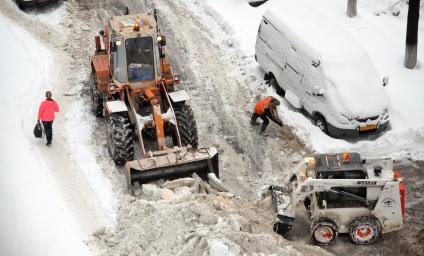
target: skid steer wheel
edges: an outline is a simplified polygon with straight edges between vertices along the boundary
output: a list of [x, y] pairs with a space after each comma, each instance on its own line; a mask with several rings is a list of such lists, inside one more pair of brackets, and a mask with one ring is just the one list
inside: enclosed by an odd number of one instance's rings
[[354, 219], [351, 223], [349, 229], [350, 236], [353, 242], [357, 244], [364, 245], [373, 243], [380, 235], [381, 231], [378, 220], [374, 217], [370, 216], [362, 216]]
[[316, 114], [314, 118], [314, 124], [323, 132], [327, 134], [328, 134], [328, 128], [327, 123], [325, 119], [322, 115], [318, 114]]
[[311, 236], [314, 243], [321, 245], [327, 245], [334, 241], [337, 238], [338, 234], [338, 229], [336, 224], [331, 220], [327, 218], [317, 218], [313, 223], [311, 227]]
[[270, 86], [273, 86], [271, 87], [275, 88], [277, 94], [283, 97], [285, 96], [285, 92], [280, 86], [274, 77], [272, 77], [269, 82]]
[[[178, 128], [180, 135], [182, 146], [190, 145], [197, 150], [198, 144], [198, 136], [197, 127], [192, 109], [189, 105], [180, 105], [174, 107], [174, 110], [177, 121]], [[175, 135], [173, 137], [174, 145], [178, 145], [177, 139]]]
[[131, 126], [129, 118], [123, 115], [112, 114], [108, 119], [107, 130], [107, 136], [108, 148], [112, 158], [117, 165], [121, 165], [125, 164], [128, 160], [132, 160], [134, 156], [134, 143]]
[[98, 90], [95, 77], [95, 74], [92, 72], [90, 76], [89, 86], [90, 86], [91, 106], [92, 112], [98, 117], [103, 117], [103, 93]]

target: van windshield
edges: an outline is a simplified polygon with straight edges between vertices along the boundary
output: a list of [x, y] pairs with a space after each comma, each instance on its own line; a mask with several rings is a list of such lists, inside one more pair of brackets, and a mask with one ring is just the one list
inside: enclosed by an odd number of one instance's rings
[[153, 45], [153, 41], [152, 37], [141, 37], [135, 38], [127, 39], [125, 43], [127, 63], [128, 77], [128, 81], [132, 82], [135, 81], [150, 80], [154, 80], [155, 73], [154, 72], [154, 60]]

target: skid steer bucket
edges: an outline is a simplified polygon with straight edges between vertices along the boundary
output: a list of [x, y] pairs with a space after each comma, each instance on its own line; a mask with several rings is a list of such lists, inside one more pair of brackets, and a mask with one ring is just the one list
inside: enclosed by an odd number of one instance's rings
[[142, 184], [163, 178], [164, 179], [173, 179], [190, 176], [191, 174], [195, 173], [204, 180], [208, 181], [208, 174], [213, 172], [218, 179], [219, 177], [218, 153], [215, 147], [197, 149], [193, 149], [185, 147], [181, 148], [169, 149], [152, 153], [150, 157], [127, 162], [126, 165], [127, 186], [132, 193], [133, 183], [136, 181]]
[[270, 186], [269, 190], [271, 191], [272, 199], [273, 204], [277, 211], [276, 222], [273, 228], [276, 233], [283, 235], [290, 231], [292, 227], [292, 223], [295, 216], [294, 207], [292, 203], [292, 198], [288, 192], [282, 187], [278, 186]]

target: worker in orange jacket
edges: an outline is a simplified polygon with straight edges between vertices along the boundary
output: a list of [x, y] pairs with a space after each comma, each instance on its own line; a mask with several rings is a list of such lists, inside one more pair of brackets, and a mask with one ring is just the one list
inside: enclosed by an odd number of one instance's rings
[[259, 101], [255, 106], [254, 113], [252, 114], [251, 121], [251, 125], [259, 125], [258, 121], [257, 123], [257, 118], [261, 118], [263, 120], [260, 132], [259, 133], [264, 136], [268, 136], [265, 132], [266, 129], [269, 124], [269, 122], [268, 118], [275, 122], [276, 123], [280, 126], [282, 126], [282, 122], [279, 118], [276, 111], [276, 107], [280, 105], [280, 101], [272, 96], [269, 96]]
[[52, 126], [55, 116], [55, 112], [59, 112], [59, 108], [57, 102], [52, 99], [52, 93], [48, 90], [45, 95], [47, 99], [43, 101], [40, 105], [39, 109], [37, 123], [41, 120], [43, 125], [46, 136], [47, 142], [46, 146], [50, 146], [51, 144], [53, 133]]

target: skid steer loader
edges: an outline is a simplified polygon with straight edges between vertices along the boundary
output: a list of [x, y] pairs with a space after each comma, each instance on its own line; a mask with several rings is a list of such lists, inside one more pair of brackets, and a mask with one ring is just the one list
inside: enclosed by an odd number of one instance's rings
[[358, 153], [340, 153], [338, 154], [318, 154], [313, 157], [306, 158], [297, 165], [289, 178], [286, 186], [270, 186], [273, 203], [277, 211], [276, 223], [273, 230], [282, 235], [291, 230], [297, 203], [303, 201], [312, 221], [310, 232], [313, 241], [318, 244], [325, 245], [329, 244], [335, 240], [339, 233], [348, 233], [352, 241], [357, 244], [371, 244], [383, 233], [399, 230], [403, 227], [405, 203], [405, 189], [398, 171], [393, 171], [393, 161], [389, 159], [362, 159]]
[[[96, 53], [91, 57], [92, 77], [91, 88], [92, 110], [97, 117], [105, 116], [107, 120], [107, 142], [110, 154], [116, 164], [121, 165], [125, 164], [128, 187], [132, 190], [132, 185], [136, 180], [141, 184], [162, 178], [167, 179], [179, 178], [194, 173], [206, 180], [212, 178], [217, 179], [219, 175], [217, 150], [213, 147], [197, 149], [198, 145], [198, 138], [197, 129], [192, 109], [185, 102], [190, 99], [186, 91], [174, 89], [180, 82], [179, 74], [174, 73], [165, 50], [166, 39], [159, 29], [156, 9], [153, 13], [116, 16], [110, 19], [105, 26], [95, 38]], [[138, 138], [140, 152], [135, 152], [134, 135]], [[136, 153], [138, 157], [133, 160]]]

